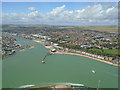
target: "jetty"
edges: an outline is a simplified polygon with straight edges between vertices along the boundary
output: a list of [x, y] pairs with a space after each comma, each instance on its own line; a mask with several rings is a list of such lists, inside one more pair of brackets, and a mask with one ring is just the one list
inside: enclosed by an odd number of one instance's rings
[[49, 51], [45, 56], [41, 62], [44, 64], [45, 62], [45, 58], [50, 55], [52, 55], [51, 51], [50, 53]]

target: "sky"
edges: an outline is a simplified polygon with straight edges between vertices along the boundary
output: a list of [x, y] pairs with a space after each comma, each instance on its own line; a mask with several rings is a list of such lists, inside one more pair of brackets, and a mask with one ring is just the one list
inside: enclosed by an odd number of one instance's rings
[[94, 25], [115, 25], [117, 24], [118, 10], [117, 3], [115, 2], [3, 2], [2, 5], [2, 23], [5, 24], [40, 24], [57, 25]]

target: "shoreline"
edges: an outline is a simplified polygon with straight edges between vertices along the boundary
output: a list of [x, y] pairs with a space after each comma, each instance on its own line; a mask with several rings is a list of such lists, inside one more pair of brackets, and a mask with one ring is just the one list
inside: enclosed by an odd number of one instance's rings
[[20, 50], [10, 55], [0, 56], [1, 59], [2, 57], [2, 59], [8, 56], [14, 55], [15, 53], [25, 51], [28, 49], [31, 49], [36, 47], [32, 46], [31, 47], [23, 49]]
[[89, 56], [80, 54], [75, 53], [63, 52], [54, 52], [54, 54], [61, 54], [74, 55], [86, 57], [94, 60], [108, 64], [115, 66], [120, 66], [118, 64], [114, 64], [111, 62], [103, 60]]
[[[81, 54], [76, 53], [64, 52], [55, 52], [52, 54], [61, 54], [74, 55], [86, 57], [94, 60], [108, 64], [115, 66], [120, 66], [118, 64], [114, 64], [111, 62], [103, 60], [89, 56]], [[50, 49], [50, 46], [45, 46], [43, 45], [41, 40], [33, 40], [31, 41], [36, 42], [42, 44], [45, 48]]]
[[34, 42], [41, 43], [42, 45], [42, 41], [40, 40], [30, 40]]
[[46, 48], [49, 49], [53, 48], [51, 46], [47, 46], [43, 45], [43, 43], [41, 40], [32, 40], [30, 41], [36, 42], [41, 44]]
[[25, 51], [25, 50], [34, 48], [36, 47], [32, 46], [30, 47], [25, 49], [21, 49], [19, 52]]

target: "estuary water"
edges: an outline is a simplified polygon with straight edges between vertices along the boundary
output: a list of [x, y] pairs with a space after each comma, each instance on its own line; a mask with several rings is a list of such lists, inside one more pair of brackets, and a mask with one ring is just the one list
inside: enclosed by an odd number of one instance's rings
[[45, 48], [45, 47], [38, 43], [27, 40], [23, 38], [18, 37], [14, 37], [18, 40], [18, 42], [31, 45], [36, 47], [34, 48], [23, 51], [17, 53], [8, 57], [4, 58], [2, 64], [2, 76], [3, 78], [2, 83], [2, 87], [5, 88], [14, 88], [23, 87], [27, 85], [29, 86], [30, 85], [34, 87], [50, 85], [56, 84], [75, 83], [83, 84], [88, 87], [97, 88], [97, 87], [102, 88], [118, 88], [118, 67], [107, 64], [90, 59], [86, 57], [71, 55], [66, 55], [54, 54], [46, 57], [45, 61], [47, 62], [44, 64], [41, 63], [42, 60], [49, 50]]

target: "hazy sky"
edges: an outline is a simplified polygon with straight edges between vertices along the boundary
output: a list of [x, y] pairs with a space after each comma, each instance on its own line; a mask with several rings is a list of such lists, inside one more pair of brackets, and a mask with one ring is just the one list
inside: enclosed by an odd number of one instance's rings
[[117, 3], [113, 2], [104, 2], [100, 3], [88, 2], [15, 2], [3, 2], [2, 6], [3, 12], [2, 14], [3, 24], [42, 24], [59, 25], [113, 25], [117, 24], [117, 19], [118, 10]]

